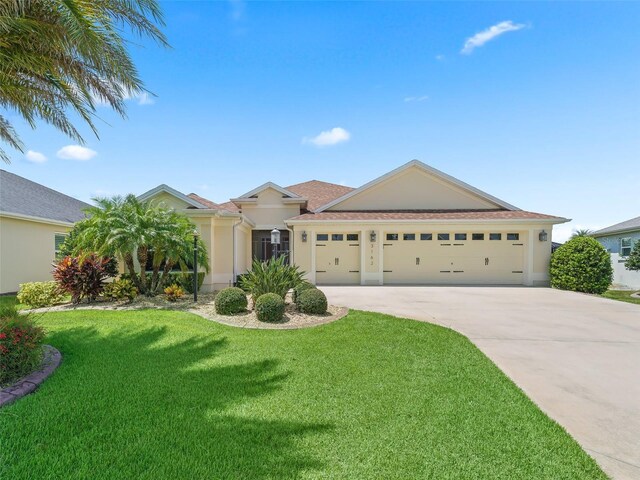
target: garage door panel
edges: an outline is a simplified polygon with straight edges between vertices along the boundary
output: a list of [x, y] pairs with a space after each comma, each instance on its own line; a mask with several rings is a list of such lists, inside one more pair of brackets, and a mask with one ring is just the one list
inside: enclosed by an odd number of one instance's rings
[[316, 244], [316, 283], [321, 284], [360, 284], [360, 241], [346, 240], [347, 234], [338, 234], [342, 236], [342, 240], [333, 240], [331, 235], [329, 240]]

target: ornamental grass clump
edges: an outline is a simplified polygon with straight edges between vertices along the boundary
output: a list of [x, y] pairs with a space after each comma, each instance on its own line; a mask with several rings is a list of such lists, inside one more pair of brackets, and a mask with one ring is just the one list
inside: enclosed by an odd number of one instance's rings
[[0, 386], [7, 385], [37, 369], [42, 361], [42, 346], [45, 335], [44, 329], [36, 324], [31, 316], [19, 314], [14, 305], [0, 306]]
[[289, 290], [300, 284], [303, 280], [304, 272], [300, 271], [299, 267], [288, 264], [286, 256], [281, 256], [276, 259], [272, 258], [265, 262], [258, 260], [254, 260], [251, 270], [242, 276], [239, 281], [239, 287], [250, 293], [254, 300], [267, 293], [273, 293], [284, 299]]
[[281, 321], [285, 311], [285, 304], [283, 299], [280, 295], [273, 293], [266, 293], [257, 298], [255, 305], [255, 311], [259, 321], [268, 322], [277, 322]]
[[215, 298], [215, 307], [216, 313], [223, 315], [231, 315], [239, 313], [245, 310], [248, 304], [246, 294], [242, 289], [235, 287], [228, 287], [220, 291]]
[[550, 283], [553, 288], [596, 294], [601, 294], [607, 291], [612, 282], [613, 272], [610, 255], [604, 247], [594, 238], [586, 236], [578, 236], [571, 239], [559, 248], [552, 254], [550, 268]]

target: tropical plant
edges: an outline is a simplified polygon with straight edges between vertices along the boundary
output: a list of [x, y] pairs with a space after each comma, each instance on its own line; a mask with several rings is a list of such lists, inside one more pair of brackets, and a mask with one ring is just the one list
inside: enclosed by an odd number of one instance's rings
[[228, 287], [220, 291], [215, 298], [215, 307], [216, 313], [223, 315], [231, 315], [239, 313], [245, 310], [248, 304], [246, 294], [242, 289], [235, 287]]
[[314, 314], [318, 315], [326, 313], [327, 309], [327, 299], [325, 295], [321, 290], [315, 288], [304, 290], [299, 296], [297, 304], [298, 309], [303, 313], [308, 314]]
[[257, 298], [255, 305], [255, 311], [259, 321], [268, 322], [277, 322], [281, 320], [285, 311], [285, 304], [283, 298], [279, 295], [275, 293], [265, 293]]
[[551, 287], [560, 289], [599, 294], [604, 293], [612, 283], [613, 271], [609, 254], [603, 246], [594, 238], [587, 236], [573, 238], [558, 248], [551, 256], [550, 273]]
[[103, 293], [105, 297], [114, 300], [125, 300], [131, 301], [137, 297], [138, 291], [134, 284], [130, 280], [125, 278], [126, 279], [119, 279], [105, 285]]
[[[77, 223], [78, 233], [75, 242], [74, 253], [79, 254], [86, 251], [96, 251], [101, 255], [118, 257], [123, 261], [129, 277], [140, 293], [152, 296], [158, 294], [168, 283], [173, 267], [177, 265], [185, 272], [193, 262], [193, 233], [196, 227], [188, 218], [181, 214], [150, 202], [140, 202], [133, 194], [125, 197], [102, 198], [94, 199], [97, 205], [86, 210], [90, 217]], [[209, 271], [208, 255], [204, 243], [198, 237], [198, 264], [205, 272]], [[151, 275], [147, 275], [146, 266], [150, 258], [152, 266]]]
[[172, 302], [176, 302], [176, 301], [184, 296], [184, 290], [178, 285], [174, 284], [164, 288], [164, 292], [168, 301]]
[[38, 368], [42, 360], [42, 346], [45, 335], [44, 330], [34, 322], [33, 318], [29, 315], [20, 314], [14, 305], [2, 305], [0, 309], [0, 386], [6, 385], [33, 371]]
[[289, 290], [293, 288], [303, 281], [304, 273], [296, 266], [288, 264], [286, 257], [282, 256], [276, 259], [272, 258], [265, 262], [255, 259], [252, 265], [252, 269], [240, 278], [240, 288], [251, 293], [254, 300], [267, 293], [274, 293], [284, 299]]
[[582, 237], [587, 237], [592, 235], [593, 231], [589, 229], [577, 229], [572, 233], [571, 238]]
[[640, 239], [636, 240], [633, 248], [630, 254], [626, 260], [624, 265], [626, 269], [634, 271], [640, 271]]
[[[128, 42], [125, 33], [129, 30], [141, 37], [148, 37], [163, 45], [167, 45], [166, 38], [156, 25], [164, 25], [161, 11], [156, 0], [4, 0], [0, 5], [0, 106], [18, 113], [34, 128], [38, 119], [53, 126], [81, 144], [85, 142], [72, 122], [69, 113], [73, 113], [88, 125], [97, 137], [97, 129], [94, 122], [96, 106], [100, 104], [108, 105], [122, 116], [126, 116], [125, 100], [130, 97], [147, 93], [126, 47]], [[21, 152], [25, 148], [7, 117], [0, 116], [0, 139]], [[9, 155], [0, 147], [0, 158], [9, 163]]]
[[49, 281], [47, 282], [33, 282], [20, 284], [17, 299], [20, 303], [36, 308], [51, 306], [61, 302], [64, 298], [64, 294], [55, 281]]
[[77, 257], [66, 256], [54, 265], [53, 276], [61, 290], [71, 295], [72, 303], [78, 303], [86, 298], [89, 302], [93, 301], [103, 292], [106, 279], [117, 275], [117, 264], [112, 257], [101, 257], [95, 254], [91, 254]]

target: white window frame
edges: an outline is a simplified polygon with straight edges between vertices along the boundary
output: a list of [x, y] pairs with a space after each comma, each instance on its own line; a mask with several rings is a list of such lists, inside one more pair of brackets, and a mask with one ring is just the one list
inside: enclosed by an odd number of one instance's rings
[[[620, 256], [624, 258], [628, 257], [630, 255], [633, 248], [633, 241], [631, 237], [623, 237], [625, 238], [620, 238]], [[628, 246], [625, 246], [623, 242], [628, 241]], [[628, 252], [625, 256], [624, 250], [627, 250], [628, 248]]]
[[56, 248], [56, 237], [61, 236], [65, 237], [62, 243], [68, 238], [69, 234], [70, 233], [56, 232], [54, 234], [54, 258], [58, 258], [60, 252], [60, 248]]

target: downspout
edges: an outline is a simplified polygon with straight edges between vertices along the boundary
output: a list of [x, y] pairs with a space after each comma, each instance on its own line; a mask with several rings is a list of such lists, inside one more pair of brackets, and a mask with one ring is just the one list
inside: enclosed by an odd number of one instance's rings
[[293, 259], [293, 254], [295, 250], [295, 235], [293, 230], [285, 223], [285, 227], [290, 233], [290, 259], [290, 264], [294, 264]]
[[232, 241], [233, 259], [232, 278], [230, 286], [234, 286], [236, 282], [237, 276], [236, 264], [237, 260], [236, 236], [236, 227], [244, 222], [242, 217], [239, 222], [233, 224], [232, 231]]

